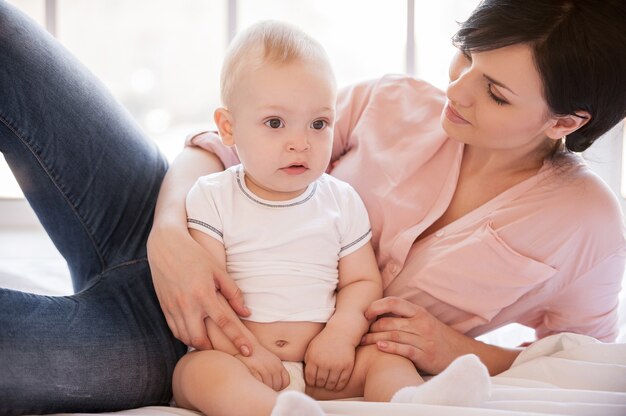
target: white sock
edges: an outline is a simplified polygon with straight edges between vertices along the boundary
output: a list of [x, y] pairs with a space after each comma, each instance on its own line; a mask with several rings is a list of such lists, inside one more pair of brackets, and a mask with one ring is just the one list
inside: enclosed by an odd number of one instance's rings
[[391, 402], [431, 404], [457, 406], [478, 407], [490, 397], [491, 383], [487, 369], [475, 354], [460, 356], [455, 360], [441, 373], [421, 385], [402, 388], [392, 396]]
[[326, 414], [315, 400], [303, 393], [296, 391], [284, 391], [278, 395], [275, 405], [270, 416], [323, 416]]

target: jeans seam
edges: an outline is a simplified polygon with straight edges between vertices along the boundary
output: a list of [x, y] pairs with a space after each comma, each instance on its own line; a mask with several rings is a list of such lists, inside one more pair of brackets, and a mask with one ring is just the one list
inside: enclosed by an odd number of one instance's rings
[[141, 258], [135, 259], [123, 262], [110, 267], [102, 271], [101, 274], [104, 274], [112, 271], [119, 268], [143, 262], [147, 262], [147, 257], [143, 257]]
[[0, 122], [10, 130], [28, 149], [35, 158], [45, 173], [73, 212], [85, 231], [94, 248], [99, 260], [102, 270], [105, 266], [105, 262], [95, 241], [89, 229], [83, 219], [75, 208], [71, 201], [64, 191], [60, 187], [56, 180], [46, 167], [42, 160], [37, 153], [25, 138], [25, 135], [20, 134], [11, 124], [5, 116], [0, 111]]
[[[102, 281], [103, 277], [105, 274], [120, 268], [144, 262], [148, 262], [147, 257], [143, 257], [136, 259], [126, 261], [103, 270], [92, 278], [88, 284], [85, 287], [81, 289], [80, 293], [84, 292], [91, 289]], [[73, 295], [68, 295], [68, 297], [75, 296]]]

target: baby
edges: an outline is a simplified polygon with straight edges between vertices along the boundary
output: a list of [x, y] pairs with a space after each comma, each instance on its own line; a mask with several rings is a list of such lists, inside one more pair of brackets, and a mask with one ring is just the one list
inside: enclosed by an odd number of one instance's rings
[[[221, 87], [223, 107], [216, 110], [214, 116], [223, 145], [236, 147], [241, 164], [219, 173], [200, 178], [189, 193], [187, 200], [188, 227], [193, 238], [201, 244], [215, 263], [228, 272], [242, 290], [250, 315], [241, 321], [242, 329], [254, 346], [250, 356], [242, 356], [213, 321], [207, 319], [207, 330], [214, 349], [190, 352], [179, 361], [174, 373], [174, 397], [177, 405], [212, 415], [251, 415], [324, 414], [318, 404], [303, 394], [322, 400], [361, 396], [370, 401], [389, 401], [400, 388], [423, 384], [412, 362], [404, 357], [380, 352], [375, 346], [357, 347], [369, 324], [363, 314], [367, 306], [382, 295], [382, 284], [370, 240], [371, 234], [367, 213], [361, 199], [349, 185], [325, 174], [331, 158], [337, 91], [334, 75], [324, 50], [317, 42], [297, 29], [279, 22], [262, 22], [239, 34], [229, 47], [222, 69]], [[285, 388], [301, 393], [278, 393]]]

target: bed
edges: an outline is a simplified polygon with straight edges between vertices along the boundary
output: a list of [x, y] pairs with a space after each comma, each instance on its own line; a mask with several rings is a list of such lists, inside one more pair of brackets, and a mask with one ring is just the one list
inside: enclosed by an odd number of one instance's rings
[[[607, 344], [585, 336], [567, 333], [551, 336], [535, 343], [523, 352], [508, 371], [492, 378], [491, 398], [480, 408], [471, 408], [414, 404], [368, 403], [358, 399], [320, 402], [327, 415], [370, 416], [449, 415], [453, 416], [490, 415], [503, 416], [526, 415], [587, 415], [626, 416], [626, 329], [624, 323], [617, 343]], [[3, 256], [0, 260], [0, 286], [38, 293], [56, 295], [72, 293], [64, 262], [54, 256], [33, 258], [27, 257], [8, 258]], [[197, 413], [173, 407], [146, 407], [107, 414], [114, 415], [159, 416], [193, 416]], [[38, 252], [45, 252], [45, 247]]]

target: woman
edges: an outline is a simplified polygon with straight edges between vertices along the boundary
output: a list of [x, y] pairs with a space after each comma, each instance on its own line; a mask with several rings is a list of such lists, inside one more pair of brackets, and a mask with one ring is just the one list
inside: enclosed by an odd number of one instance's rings
[[[605, 186], [574, 156], [562, 150], [561, 136], [570, 150], [580, 151], [625, 116], [624, 2], [541, 1], [511, 2], [500, 0], [482, 4], [463, 27], [455, 40], [464, 52], [453, 61], [447, 97], [428, 85], [403, 77], [389, 77], [348, 88], [341, 98], [333, 174], [352, 183], [367, 203], [373, 225], [388, 297], [370, 306], [369, 318], [390, 312], [400, 317], [378, 319], [362, 342], [377, 342], [380, 349], [410, 357], [420, 369], [437, 374], [456, 356], [475, 351], [494, 374], [508, 367], [518, 352], [478, 343], [472, 337], [514, 320], [537, 328], [539, 336], [561, 331], [575, 331], [611, 341], [615, 336], [615, 307], [623, 266], [624, 241], [619, 208]], [[239, 314], [247, 313], [236, 288], [225, 273], [214, 269], [186, 232], [184, 196], [196, 177], [234, 162], [234, 156], [214, 146], [221, 159], [195, 146], [182, 152], [162, 184], [154, 229], [150, 233], [153, 210], [167, 163], [95, 80], [47, 34], [4, 2], [0, 2], [0, 148], [49, 234], [69, 264], [77, 295], [57, 299], [0, 289], [0, 414], [103, 411], [166, 403], [171, 395], [171, 371], [186, 347], [171, 334], [200, 349], [209, 346], [202, 319], [209, 316], [249, 355], [247, 342], [214, 302], [217, 286]], [[212, 139], [202, 135], [193, 141], [199, 146]], [[152, 287], [151, 268], [161, 305]], [[150, 266], [145, 258], [148, 233]]]
[[[623, 80], [625, 36], [620, 26], [626, 14], [621, 2], [548, 1], [520, 2], [487, 1], [481, 4], [453, 39], [460, 51], [452, 62], [446, 95], [423, 83], [404, 77], [391, 77], [350, 87], [340, 96], [333, 162], [330, 173], [352, 184], [364, 199], [373, 224], [374, 240], [387, 298], [372, 304], [367, 317], [394, 314], [373, 324], [363, 344], [377, 343], [380, 349], [408, 357], [422, 370], [437, 374], [455, 358], [466, 353], [478, 354], [494, 375], [507, 369], [519, 352], [481, 343], [472, 338], [513, 321], [535, 328], [538, 337], [568, 331], [586, 334], [608, 342], [617, 336], [617, 300], [624, 269], [625, 242], [620, 207], [605, 185], [572, 152], [582, 151], [625, 116]], [[192, 270], [181, 272], [198, 255], [185, 230], [182, 196], [194, 176], [237, 163], [237, 156], [221, 146], [216, 137], [206, 133], [190, 139], [193, 146], [169, 172], [163, 185], [149, 251], [155, 284], [170, 327], [178, 338], [201, 349], [209, 345], [201, 319], [212, 312], [203, 306], [213, 289], [212, 274], [224, 283], [224, 271], [213, 269], [211, 263], [194, 261]], [[178, 164], [201, 169], [186, 175]], [[241, 302], [232, 303], [241, 312]]]

